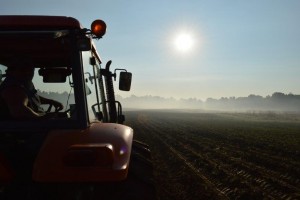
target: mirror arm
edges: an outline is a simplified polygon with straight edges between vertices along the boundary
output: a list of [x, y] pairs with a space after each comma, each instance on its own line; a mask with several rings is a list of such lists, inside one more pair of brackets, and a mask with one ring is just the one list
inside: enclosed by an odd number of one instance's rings
[[114, 71], [114, 72], [116, 75], [116, 71], [123, 71], [127, 72], [127, 70], [125, 69], [116, 68]]
[[127, 70], [125, 69], [116, 68], [114, 71], [114, 76], [113, 74], [114, 80], [115, 82], [116, 80], [116, 71], [123, 71], [127, 72]]

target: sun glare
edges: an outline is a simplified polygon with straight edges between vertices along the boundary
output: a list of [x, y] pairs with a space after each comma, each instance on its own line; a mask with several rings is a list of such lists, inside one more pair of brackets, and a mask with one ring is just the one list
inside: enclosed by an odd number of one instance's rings
[[194, 45], [194, 41], [192, 36], [190, 35], [192, 34], [185, 33], [182, 33], [178, 34], [175, 38], [174, 42], [176, 50], [180, 51], [181, 52], [187, 52], [192, 49], [193, 45]]

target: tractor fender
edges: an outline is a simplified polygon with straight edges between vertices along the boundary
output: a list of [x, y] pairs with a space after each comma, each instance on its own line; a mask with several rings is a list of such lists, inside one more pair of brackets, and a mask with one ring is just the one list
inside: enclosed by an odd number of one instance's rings
[[133, 136], [133, 131], [130, 127], [123, 125], [111, 123], [106, 123], [94, 122], [87, 128], [83, 130], [73, 129], [75, 130], [53, 130], [49, 132], [39, 152], [34, 164], [32, 177], [34, 181], [41, 182], [91, 182], [114, 181], [119, 181], [124, 180], [127, 176], [131, 151]]

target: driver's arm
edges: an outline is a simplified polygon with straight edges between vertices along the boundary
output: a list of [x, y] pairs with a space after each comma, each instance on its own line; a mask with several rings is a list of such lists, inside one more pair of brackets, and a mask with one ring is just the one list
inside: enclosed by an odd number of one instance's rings
[[38, 113], [33, 110], [29, 107], [27, 106], [28, 104], [28, 98], [26, 94], [22, 88], [17, 86], [13, 86], [11, 87], [3, 90], [1, 94], [1, 95], [3, 99], [6, 103], [8, 107], [10, 113], [13, 118], [17, 119], [21, 119], [36, 118], [44, 116], [44, 113]]
[[39, 97], [42, 105], [43, 104], [52, 104], [55, 108], [58, 112], [59, 111], [63, 109], [64, 108], [62, 104], [60, 102], [50, 99], [40, 96]]

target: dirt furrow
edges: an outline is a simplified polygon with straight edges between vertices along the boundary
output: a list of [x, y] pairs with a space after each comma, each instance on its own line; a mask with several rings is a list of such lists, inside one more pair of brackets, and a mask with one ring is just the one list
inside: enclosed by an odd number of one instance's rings
[[[149, 113], [145, 114], [136, 113], [130, 122], [138, 133], [139, 137], [143, 137], [151, 142], [154, 151], [156, 164], [162, 163], [165, 173], [168, 171], [169, 180], [175, 185], [180, 192], [176, 195], [182, 199], [194, 199], [194, 196], [187, 195], [189, 192], [181, 191], [186, 189], [183, 185], [191, 183], [191, 179], [202, 182], [198, 187], [203, 188], [201, 190], [207, 193], [210, 198], [213, 196], [217, 198], [242, 199], [252, 197], [252, 199], [295, 199], [299, 198], [300, 194], [299, 186], [300, 182], [299, 171], [299, 161], [296, 157], [290, 156], [280, 157], [281, 149], [273, 151], [274, 146], [263, 143], [259, 140], [253, 140], [248, 141], [250, 135], [243, 136], [248, 132], [237, 133], [231, 134], [226, 128], [219, 130], [222, 126], [216, 128], [207, 124], [203, 127], [197, 123], [197, 119], [193, 116], [192, 121], [181, 121], [171, 114], [165, 115]], [[175, 192], [176, 190], [170, 188], [163, 191], [170, 194], [170, 191]], [[284, 149], [281, 151], [287, 151], [281, 155], [288, 155], [289, 149]], [[184, 178], [193, 173], [195, 177]], [[167, 116], [171, 118], [163, 118]]]
[[[147, 137], [151, 137], [149, 144], [152, 148], [154, 163], [154, 168], [158, 167], [156, 170], [165, 175], [165, 178], [157, 177], [158, 181], [162, 181], [159, 184], [163, 185], [160, 190], [164, 193], [161, 197], [161, 199], [198, 199], [222, 199], [217, 194], [214, 187], [207, 187], [207, 183], [201, 179], [200, 181], [198, 176], [191, 175], [191, 170], [178, 156], [169, 148], [164, 143], [157, 134], [161, 130], [156, 130], [148, 120], [147, 123], [140, 123], [137, 119], [137, 122], [131, 124], [132, 127], [136, 127], [135, 132], [144, 139], [148, 141]], [[165, 165], [169, 167], [163, 169], [161, 167]], [[187, 192], [179, 192], [187, 190], [191, 190]], [[192, 185], [189, 183], [193, 183]], [[176, 188], [174, 191], [174, 187]]]
[[[235, 148], [232, 144], [226, 144], [224, 141], [220, 140], [213, 139], [201, 137], [203, 134], [198, 134], [200, 139], [197, 141], [201, 140], [201, 148], [199, 143], [194, 146], [199, 147], [207, 152], [211, 151], [217, 156], [223, 155], [225, 161], [230, 163], [232, 159], [235, 159], [235, 163], [240, 162], [244, 169], [249, 169], [253, 173], [254, 170], [257, 170], [257, 173], [261, 174], [265, 179], [270, 180], [274, 183], [274, 182], [279, 183], [286, 189], [297, 191], [299, 191], [298, 187], [293, 186], [299, 184], [299, 180], [297, 176], [299, 169], [293, 165], [289, 165], [288, 163], [280, 163], [278, 159], [273, 160], [273, 157], [267, 158], [267, 153], [262, 153], [262, 150], [258, 153], [250, 148], [247, 147], [247, 150], [243, 150]], [[190, 145], [196, 142], [186, 137], [184, 139], [181, 134], [177, 134], [173, 133], [172, 135], [178, 137], [178, 141], [185, 141], [185, 143]], [[274, 170], [270, 170], [270, 167], [266, 168], [264, 165], [267, 163], [274, 163], [277, 167], [281, 166], [281, 170], [274, 171]], [[216, 155], [215, 149], [208, 148], [213, 144], [217, 142], [220, 144], [214, 146], [222, 146], [222, 151], [219, 150]], [[282, 176], [282, 172], [286, 173], [288, 171], [289, 174], [297, 174], [295, 175], [286, 176]], [[182, 128], [177, 128], [176, 133], [180, 133], [184, 130], [179, 130]], [[208, 139], [206, 146], [202, 141]], [[252, 161], [254, 156], [256, 163]], [[236, 149], [233, 153], [232, 149]], [[261, 166], [257, 165], [263, 163]], [[216, 134], [215, 132], [211, 134]], [[271, 167], [273, 169], [276, 167]], [[285, 159], [285, 161], [289, 159]], [[259, 163], [256, 162], [259, 161]]]
[[[286, 195], [287, 191], [292, 194], [295, 193], [300, 193], [299, 188], [284, 180], [280, 177], [282, 173], [272, 171], [265, 168], [246, 161], [239, 158], [239, 159], [235, 158], [230, 155], [233, 148], [224, 152], [225, 149], [222, 146], [222, 151], [217, 152], [213, 149], [206, 148], [204, 147], [206, 151], [203, 155], [203, 152], [199, 153], [199, 148], [190, 151], [198, 158], [200, 157], [212, 166], [212, 167], [221, 166], [228, 177], [235, 177], [238, 175], [248, 183], [248, 187], [251, 187], [255, 181], [258, 185], [262, 185], [258, 182], [257, 182], [255, 177], [259, 177], [264, 180], [263, 183], [268, 182], [268, 188], [266, 188], [268, 194], [274, 198], [279, 195], [281, 196]], [[186, 145], [186, 143], [190, 144], [194, 143], [191, 141], [186, 142], [183, 138], [178, 138], [178, 135], [172, 137], [176, 140], [177, 146], [181, 146], [187, 149], [187, 147], [191, 148], [190, 145]], [[236, 171], [244, 171], [242, 178], [240, 175], [242, 174], [232, 174], [231, 171], [233, 169]], [[209, 150], [210, 158], [207, 157], [208, 152]], [[181, 143], [180, 141], [184, 141], [185, 143]], [[210, 145], [213, 143], [211, 141]], [[264, 188], [264, 185], [261, 187]], [[185, 155], [189, 153], [187, 152]]]
[[[257, 187], [256, 190], [256, 194], [253, 194], [253, 192], [245, 194], [245, 188], [253, 188], [253, 182], [254, 178], [250, 174], [246, 172], [242, 173], [233, 173], [231, 166], [227, 167], [219, 160], [206, 156], [201, 152], [196, 151], [192, 149], [178, 140], [174, 140], [174, 138], [168, 137], [170, 135], [164, 134], [164, 138], [163, 141], [168, 141], [168, 143], [164, 142], [171, 150], [177, 154], [177, 156], [182, 158], [185, 162], [188, 165], [197, 172], [201, 171], [198, 169], [203, 169], [201, 175], [205, 174], [206, 179], [210, 184], [215, 186], [220, 193], [228, 198], [235, 198], [244, 195], [251, 196], [256, 199], [260, 194], [265, 193], [264, 197], [268, 197], [268, 199], [276, 199], [277, 195], [276, 195], [274, 190], [267, 191], [266, 189]], [[210, 164], [204, 168], [200, 165], [204, 163]], [[198, 163], [190, 161], [189, 156], [193, 159], [198, 161]], [[173, 147], [176, 147], [176, 151]], [[199, 164], [199, 159], [201, 161]]]

